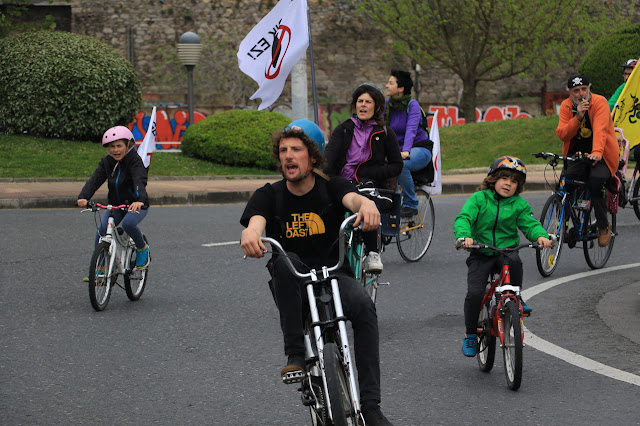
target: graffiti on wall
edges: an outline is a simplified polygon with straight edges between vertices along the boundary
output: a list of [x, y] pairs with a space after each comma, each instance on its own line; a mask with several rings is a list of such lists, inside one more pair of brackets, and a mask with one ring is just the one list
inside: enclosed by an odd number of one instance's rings
[[[491, 106], [483, 111], [476, 108], [476, 122], [483, 122], [500, 121], [511, 119], [532, 118], [530, 114], [521, 110], [519, 106], [512, 105], [506, 106]], [[335, 105], [319, 105], [320, 126], [326, 134], [330, 134], [336, 126], [350, 117], [349, 107], [343, 105], [339, 106]], [[437, 106], [430, 106], [425, 112], [431, 116], [427, 118], [430, 127], [433, 119], [432, 115], [438, 112], [438, 126], [443, 127], [464, 124], [466, 119], [461, 117], [460, 111], [458, 107]]]
[[[185, 131], [189, 124], [187, 111], [177, 110], [172, 119], [166, 110], [158, 110], [156, 117], [156, 127], [157, 131], [156, 142], [156, 149], [178, 149]], [[530, 114], [521, 110], [519, 106], [511, 105], [507, 106], [491, 106], [483, 111], [476, 109], [476, 122], [482, 122], [499, 121], [511, 119], [532, 118]], [[319, 105], [320, 128], [329, 136], [335, 127], [350, 117], [349, 107], [344, 105]], [[459, 107], [435, 106], [430, 106], [426, 112], [430, 115], [428, 121], [430, 127], [433, 119], [433, 114], [438, 113], [438, 126], [443, 127], [464, 124], [466, 119], [461, 117]], [[140, 111], [128, 126], [137, 142], [142, 142], [151, 116], [146, 116], [144, 112]], [[194, 123], [204, 120], [206, 116], [202, 113], [194, 111]]]
[[[180, 110], [176, 111], [172, 119], [166, 110], [157, 110], [156, 115], [156, 150], [169, 149], [179, 149], [184, 132], [189, 125], [188, 120], [188, 112]], [[150, 116], [146, 116], [144, 112], [140, 111], [136, 115], [134, 119], [128, 126], [135, 138], [136, 142], [140, 142], [143, 140], [150, 121]], [[204, 120], [206, 116], [200, 112], [194, 111], [194, 123]]]

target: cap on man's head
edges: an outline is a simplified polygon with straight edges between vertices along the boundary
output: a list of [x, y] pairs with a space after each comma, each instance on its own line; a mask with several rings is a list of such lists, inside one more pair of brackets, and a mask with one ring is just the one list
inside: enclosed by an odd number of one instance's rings
[[624, 68], [634, 68], [636, 65], [638, 61], [637, 59], [629, 59], [621, 66]]
[[578, 86], [583, 86], [585, 85], [589, 87], [590, 83], [588, 79], [585, 75], [581, 74], [575, 74], [577, 75], [572, 75], [569, 79], [567, 85], [567, 89], [571, 89]]

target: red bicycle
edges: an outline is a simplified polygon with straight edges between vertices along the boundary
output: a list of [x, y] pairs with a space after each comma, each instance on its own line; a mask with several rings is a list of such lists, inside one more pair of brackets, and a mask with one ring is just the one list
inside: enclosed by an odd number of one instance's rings
[[[501, 270], [489, 277], [485, 294], [482, 301], [482, 308], [479, 316], [476, 336], [477, 352], [476, 356], [480, 370], [484, 372], [490, 372], [494, 364], [496, 348], [496, 338], [500, 339], [500, 344], [503, 350], [504, 367], [508, 387], [512, 390], [516, 390], [520, 387], [522, 378], [524, 337], [523, 317], [528, 315], [524, 314], [520, 297], [520, 287], [511, 285], [509, 258], [505, 256], [505, 261]], [[525, 247], [537, 249], [541, 247], [536, 243], [522, 244], [516, 247], [500, 249], [488, 244], [474, 243], [470, 249], [489, 249], [497, 253], [507, 253], [516, 252]], [[463, 248], [464, 238], [456, 242], [456, 249]]]

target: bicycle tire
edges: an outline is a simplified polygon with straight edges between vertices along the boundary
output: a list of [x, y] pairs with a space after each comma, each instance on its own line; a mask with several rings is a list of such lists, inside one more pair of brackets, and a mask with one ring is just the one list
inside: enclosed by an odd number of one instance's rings
[[494, 366], [496, 346], [496, 336], [491, 334], [493, 322], [489, 315], [490, 304], [488, 300], [482, 307], [479, 317], [478, 323], [477, 344], [478, 351], [477, 354], [477, 360], [480, 371], [485, 372], [490, 372]]
[[358, 414], [354, 411], [354, 406], [349, 387], [349, 383], [341, 355], [335, 343], [327, 343], [324, 348], [324, 365], [328, 392], [334, 426], [353, 426], [357, 425], [358, 419]]
[[421, 189], [416, 189], [416, 195], [418, 199], [418, 214], [408, 218], [402, 218], [401, 220], [399, 232], [396, 238], [398, 249], [401, 256], [406, 262], [416, 262], [424, 256], [429, 248], [432, 241], [435, 227], [435, 213], [433, 203], [429, 194], [425, 191]]
[[[125, 291], [128, 298], [132, 301], [136, 301], [140, 299], [146, 287], [148, 272], [148, 267], [143, 269], [135, 269], [136, 261], [136, 252], [135, 248], [132, 252], [129, 264], [129, 270], [124, 275]], [[144, 241], [148, 244], [147, 238], [143, 234]]]
[[607, 211], [608, 220], [611, 227], [611, 238], [608, 245], [603, 247], [599, 247], [597, 235], [600, 233], [596, 223], [595, 212], [594, 208], [590, 208], [586, 216], [587, 220], [587, 229], [583, 246], [585, 259], [588, 265], [592, 269], [599, 269], [605, 266], [611, 254], [615, 240], [616, 230], [616, 214]]
[[640, 204], [638, 200], [638, 198], [640, 191], [640, 179], [636, 179], [633, 189], [633, 200], [635, 201], [631, 201], [636, 217], [640, 220]]
[[538, 270], [541, 276], [545, 277], [549, 277], [557, 268], [564, 240], [564, 235], [566, 231], [566, 220], [561, 223], [562, 207], [562, 200], [557, 194], [553, 194], [546, 201], [540, 217], [540, 222], [548, 233], [557, 235], [557, 240], [555, 246], [548, 248], [544, 248], [536, 250], [536, 261]]
[[518, 390], [521, 384], [523, 364], [523, 348], [522, 325], [519, 306], [514, 300], [508, 300], [504, 307], [503, 322], [504, 320], [504, 337], [503, 354], [505, 374], [509, 389], [514, 390]]
[[89, 273], [89, 282], [88, 287], [91, 305], [97, 311], [103, 311], [109, 303], [112, 287], [113, 278], [111, 269], [109, 267], [110, 265], [109, 243], [105, 242], [101, 242], [96, 246], [91, 258]]

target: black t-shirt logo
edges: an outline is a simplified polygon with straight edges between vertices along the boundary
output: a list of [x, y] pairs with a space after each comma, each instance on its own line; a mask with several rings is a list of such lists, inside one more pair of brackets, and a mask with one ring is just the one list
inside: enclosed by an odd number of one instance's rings
[[286, 239], [301, 237], [304, 237], [322, 234], [325, 234], [325, 225], [323, 220], [318, 214], [311, 212], [307, 213], [291, 213], [291, 221], [286, 222]]

